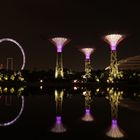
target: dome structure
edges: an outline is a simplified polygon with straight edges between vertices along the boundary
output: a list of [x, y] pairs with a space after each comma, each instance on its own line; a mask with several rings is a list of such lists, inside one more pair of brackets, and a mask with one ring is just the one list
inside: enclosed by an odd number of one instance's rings
[[140, 55], [137, 56], [129, 57], [125, 59], [123, 59], [119, 61], [118, 62], [118, 68], [121, 70], [140, 70]]

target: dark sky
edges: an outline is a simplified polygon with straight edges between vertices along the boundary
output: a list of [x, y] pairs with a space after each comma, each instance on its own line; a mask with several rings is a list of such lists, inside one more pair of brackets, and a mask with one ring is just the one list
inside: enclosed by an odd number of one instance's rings
[[[31, 0], [24, 1], [20, 0], [10, 0], [5, 1], [3, 0], [0, 4], [0, 38], [8, 37], [17, 40], [22, 46], [26, 54], [26, 69], [34, 69], [34, 68], [47, 70], [55, 67], [56, 49], [52, 43], [48, 41], [49, 38], [57, 36], [64, 36], [70, 38], [71, 42], [64, 47], [63, 52], [63, 62], [65, 67], [80, 71], [84, 69], [84, 55], [78, 51], [78, 47], [95, 47], [96, 51], [91, 56], [93, 68], [98, 69], [102, 69], [109, 65], [109, 61], [110, 51], [107, 43], [106, 43], [101, 39], [105, 34], [112, 33], [121, 33], [127, 35], [125, 39], [118, 45], [118, 59], [120, 59], [140, 54], [140, 42], [139, 44], [140, 36], [140, 9], [139, 4], [133, 1], [132, 2], [123, 0], [119, 1], [120, 0], [114, 1], [100, 0], [96, 1], [80, 0]], [[14, 57], [14, 68], [19, 68], [22, 61], [20, 52], [16, 46], [11, 43], [1, 43], [0, 45], [1, 49], [0, 54], [0, 63], [6, 63], [6, 57]]]

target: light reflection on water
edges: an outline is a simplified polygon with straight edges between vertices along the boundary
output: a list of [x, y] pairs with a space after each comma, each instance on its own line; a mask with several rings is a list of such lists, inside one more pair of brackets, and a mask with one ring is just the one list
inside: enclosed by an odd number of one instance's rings
[[[131, 90], [127, 91], [123, 91], [117, 88], [107, 88], [102, 89], [100, 88], [96, 89], [82, 88], [78, 88], [78, 90], [68, 89], [51, 89], [43, 87], [41, 90], [40, 87], [29, 88], [27, 86], [20, 94], [16, 93], [1, 93], [0, 101], [4, 101], [1, 99], [5, 98], [6, 103], [11, 104], [11, 99], [14, 104], [12, 110], [13, 110], [12, 114], [19, 112], [20, 116], [11, 124], [11, 129], [8, 128], [4, 130], [1, 126], [0, 130], [4, 132], [3, 135], [7, 131], [17, 131], [21, 130], [21, 133], [24, 129], [25, 138], [27, 132], [29, 137], [31, 135], [40, 137], [59, 136], [54, 133], [64, 133], [63, 137], [67, 137], [76, 135], [91, 136], [98, 139], [101, 138], [103, 139], [116, 138], [130, 139], [139, 136], [140, 122], [139, 118], [140, 116], [140, 111], [136, 108], [139, 108], [140, 102], [140, 93], [138, 89], [137, 91]], [[26, 105], [23, 108], [23, 102]], [[20, 107], [22, 108], [22, 114], [21, 112]], [[30, 128], [30, 134], [28, 131]], [[22, 103], [20, 102], [22, 98]], [[5, 108], [5, 110], [9, 108]]]

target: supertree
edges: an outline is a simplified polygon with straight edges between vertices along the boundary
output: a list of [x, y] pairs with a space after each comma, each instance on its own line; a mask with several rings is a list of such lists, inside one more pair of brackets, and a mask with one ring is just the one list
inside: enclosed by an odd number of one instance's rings
[[64, 45], [66, 45], [70, 40], [68, 38], [60, 37], [56, 37], [49, 40], [56, 46], [57, 50], [56, 66], [55, 71], [55, 78], [64, 78], [63, 66], [62, 57], [62, 52]]
[[86, 79], [91, 78], [91, 72], [92, 68], [91, 65], [91, 61], [90, 57], [92, 53], [93, 53], [95, 49], [93, 48], [83, 48], [79, 50], [84, 53], [85, 57], [85, 75], [84, 76]]
[[108, 94], [107, 98], [109, 99], [111, 107], [111, 126], [110, 126], [108, 130], [107, 128], [106, 134], [108, 137], [115, 138], [123, 138], [125, 136], [125, 132], [119, 127], [118, 122], [118, 107], [119, 101], [122, 97], [123, 92], [122, 91], [118, 91], [113, 88], [108, 88]]
[[94, 121], [94, 118], [92, 114], [91, 113], [91, 108], [90, 108], [92, 100], [91, 97], [91, 90], [87, 90], [87, 88], [83, 93], [83, 94], [85, 97], [85, 113], [81, 119], [83, 121], [89, 122]]
[[64, 126], [62, 122], [62, 104], [63, 100], [64, 90], [55, 90], [55, 95], [56, 109], [56, 116], [55, 120], [56, 118], [54, 126], [52, 127], [51, 132], [57, 133], [61, 133], [66, 132], [66, 128]]
[[110, 60], [110, 69], [108, 82], [113, 82], [114, 77], [115, 78], [119, 78], [120, 76], [119, 72], [118, 71], [118, 66], [117, 57], [117, 53], [116, 48], [117, 50], [117, 46], [125, 37], [126, 36], [119, 34], [110, 34], [108, 35], [107, 35], [104, 37], [104, 41], [108, 43], [110, 46], [111, 51]]

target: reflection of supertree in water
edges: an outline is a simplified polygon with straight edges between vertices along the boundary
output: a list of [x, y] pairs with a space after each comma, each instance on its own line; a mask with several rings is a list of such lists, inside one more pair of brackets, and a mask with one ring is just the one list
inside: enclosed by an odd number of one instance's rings
[[92, 100], [91, 97], [91, 91], [86, 89], [87, 90], [83, 92], [83, 94], [85, 97], [85, 113], [83, 117], [81, 119], [82, 121], [91, 122], [89, 121], [94, 121], [94, 117], [92, 116], [90, 107], [91, 105]]
[[52, 129], [51, 128], [51, 132], [58, 133], [62, 133], [66, 131], [66, 129], [63, 124], [62, 121], [62, 106], [64, 91], [62, 90], [55, 90], [55, 95], [56, 109], [56, 118], [55, 123]]
[[57, 50], [57, 54], [56, 65], [55, 74], [55, 78], [64, 78], [63, 66], [62, 57], [62, 52], [64, 45], [66, 45], [69, 41], [69, 39], [62, 37], [54, 37], [56, 38], [52, 38], [50, 41], [56, 46]]
[[90, 57], [92, 53], [93, 53], [95, 49], [93, 48], [83, 48], [79, 50], [82, 50], [80, 51], [84, 53], [85, 57], [85, 76], [84, 74], [85, 78], [91, 78], [91, 72], [92, 68], [91, 65], [91, 61]]
[[123, 92], [115, 90], [113, 89], [115, 88], [110, 88], [112, 89], [108, 89], [109, 96], [108, 97], [109, 100], [111, 105], [111, 119], [112, 119], [111, 123], [111, 127], [107, 130], [106, 135], [113, 138], [120, 138], [124, 137], [124, 132], [118, 125], [118, 109], [119, 99], [121, 99]]
[[120, 71], [119, 73], [118, 71], [118, 67], [117, 56], [117, 52], [116, 50], [117, 46], [119, 43], [120, 42], [124, 39], [125, 36], [120, 34], [109, 34], [111, 35], [106, 35], [104, 38], [105, 41], [109, 44], [110, 44], [111, 53], [110, 60], [110, 68], [109, 77], [107, 82], [113, 82], [114, 78], [119, 78], [121, 75]]

